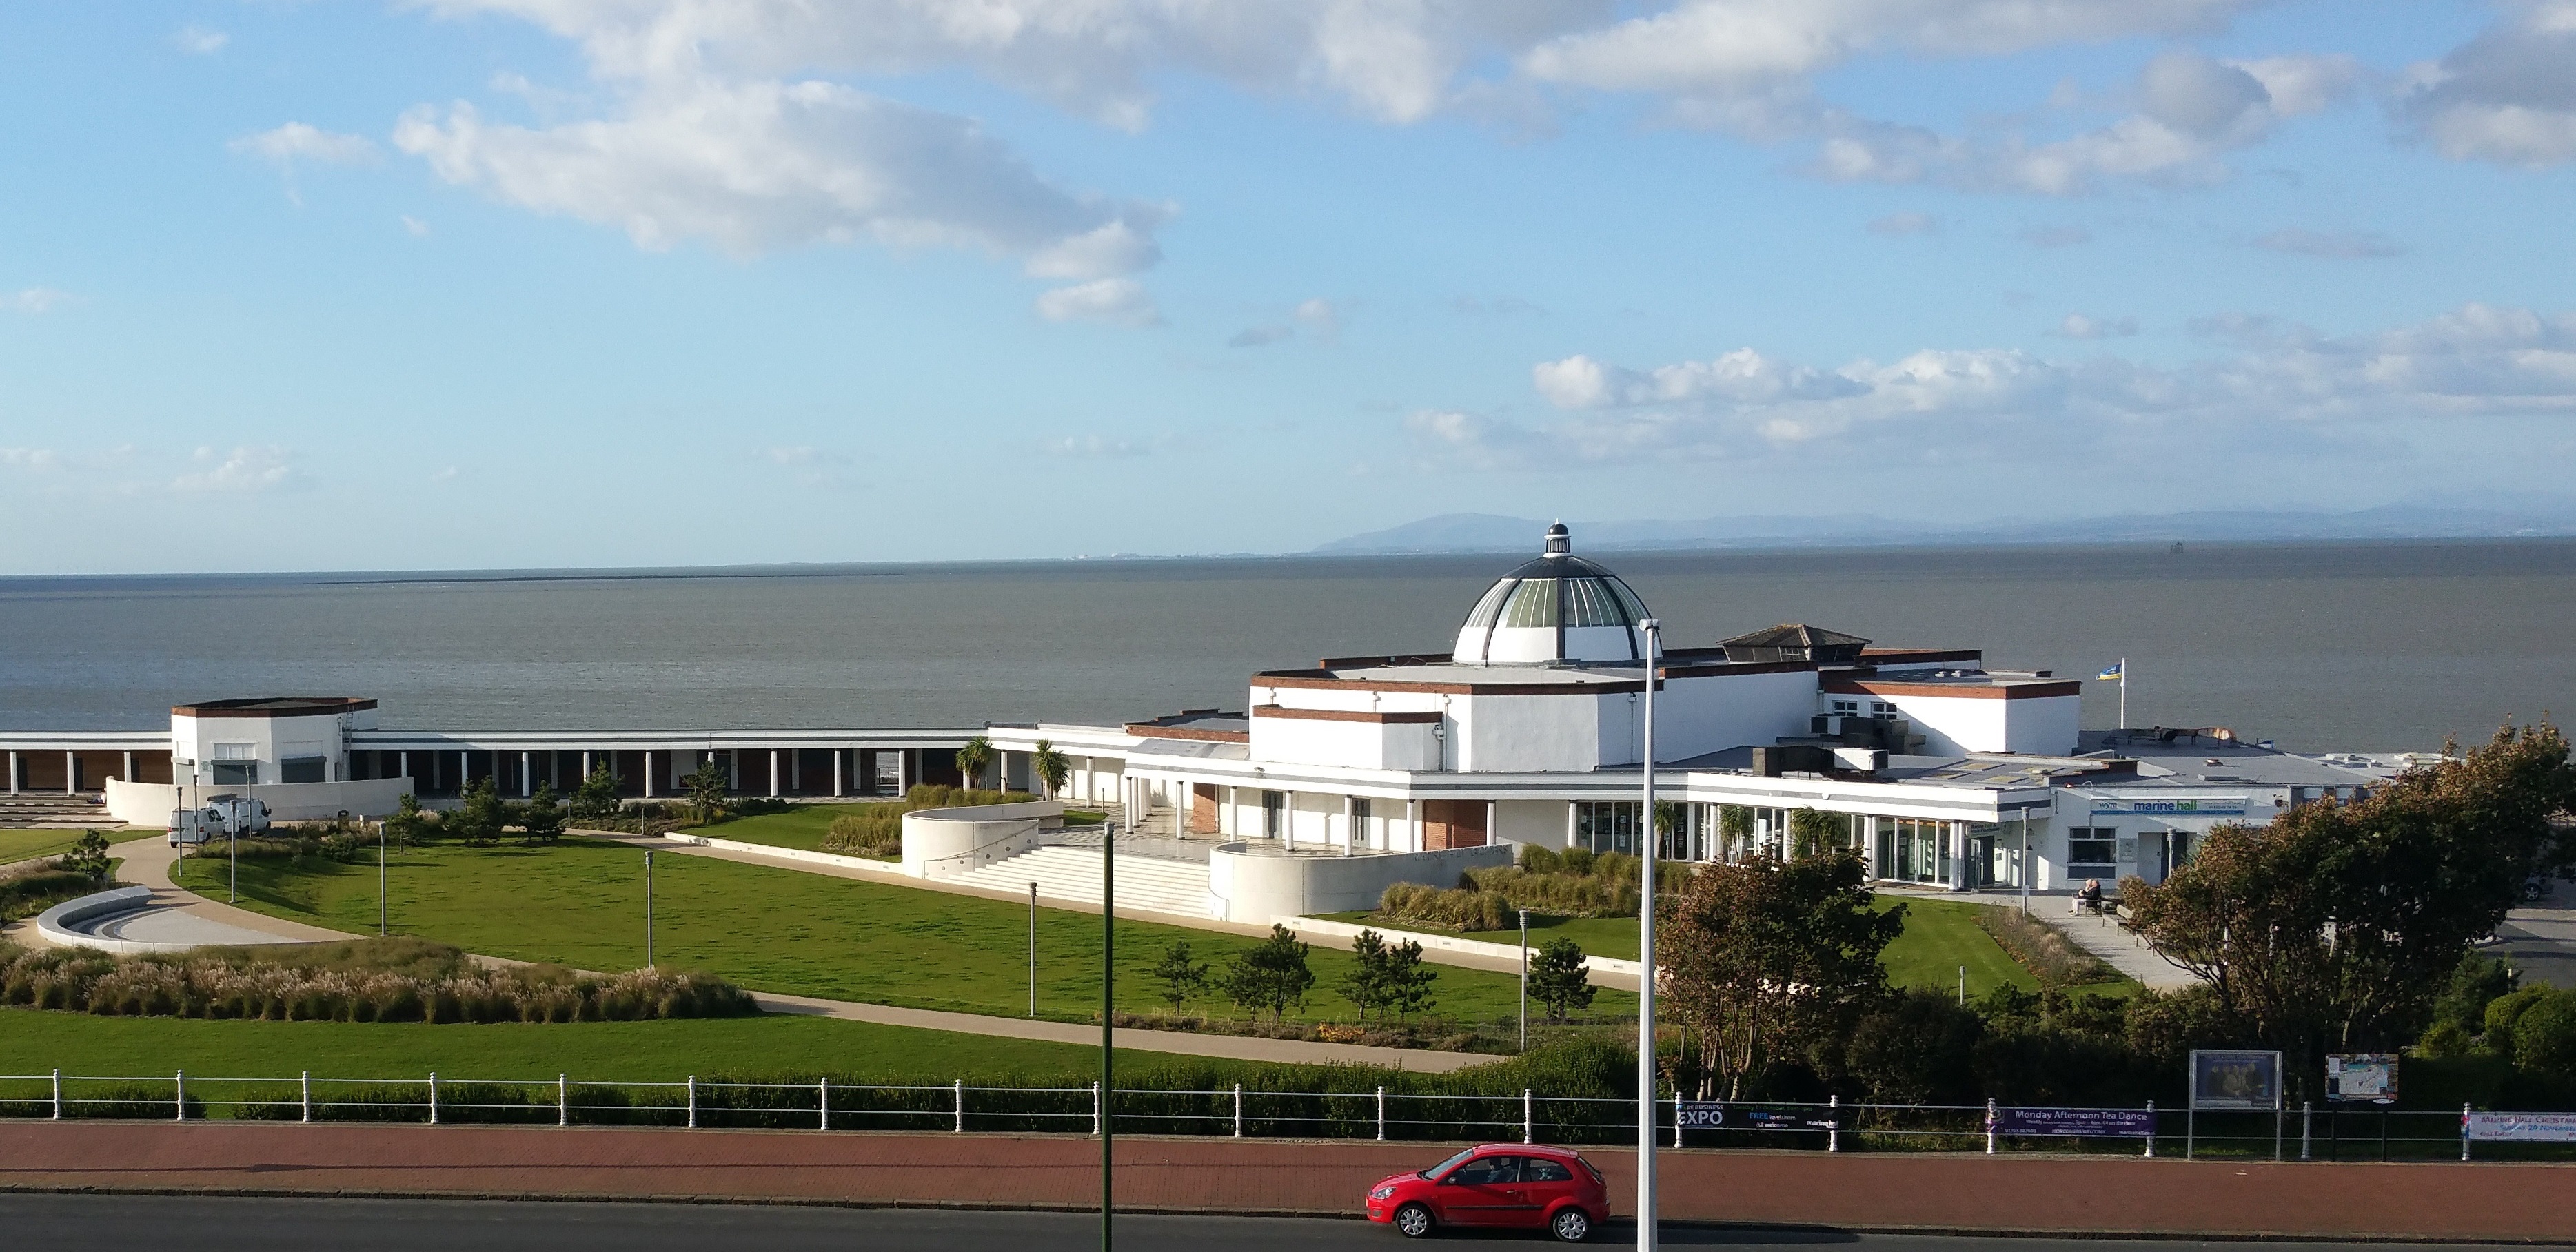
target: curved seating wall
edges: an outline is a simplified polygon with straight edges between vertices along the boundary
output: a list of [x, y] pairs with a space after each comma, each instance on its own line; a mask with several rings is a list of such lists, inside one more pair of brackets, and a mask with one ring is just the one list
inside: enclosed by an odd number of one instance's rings
[[1065, 805], [1060, 801], [1034, 801], [1011, 804], [916, 810], [902, 816], [902, 861], [905, 873], [918, 877], [945, 877], [963, 873], [1038, 847], [1040, 831], [1060, 826]]
[[187, 950], [198, 945], [161, 943], [105, 938], [89, 933], [87, 926], [107, 919], [132, 913], [150, 905], [153, 893], [147, 886], [127, 886], [91, 894], [53, 906], [40, 914], [36, 922], [37, 932], [47, 941], [58, 945], [86, 947], [118, 955]]
[[1411, 853], [1383, 853], [1346, 856], [1288, 856], [1255, 851], [1240, 841], [1217, 846], [1209, 858], [1209, 891], [1226, 920], [1260, 925], [1304, 915], [1375, 908], [1387, 887], [1402, 881], [1452, 888], [1464, 869], [1508, 866], [1517, 850], [1511, 844]]

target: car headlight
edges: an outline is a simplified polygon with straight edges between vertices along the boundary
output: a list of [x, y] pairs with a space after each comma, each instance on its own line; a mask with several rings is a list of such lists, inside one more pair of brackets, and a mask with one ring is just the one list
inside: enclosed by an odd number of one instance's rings
[[1369, 1198], [1373, 1200], [1381, 1200], [1391, 1197], [1395, 1191], [1395, 1187], [1391, 1184], [1378, 1186], [1369, 1193]]

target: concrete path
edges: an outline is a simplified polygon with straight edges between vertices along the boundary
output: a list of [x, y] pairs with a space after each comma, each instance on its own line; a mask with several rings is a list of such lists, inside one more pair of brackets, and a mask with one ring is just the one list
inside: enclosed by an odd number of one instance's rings
[[[154, 889], [149, 912], [140, 912], [113, 925], [128, 928], [119, 937], [168, 941], [163, 934], [149, 934], [129, 928], [137, 926], [198, 942], [234, 944], [315, 942], [354, 937], [343, 933], [241, 909], [182, 890], [172, 880], [172, 870], [179, 856], [164, 838], [143, 838], [115, 845], [114, 851], [122, 862], [118, 874], [125, 881]], [[36, 932], [32, 917], [0, 927], [0, 937], [31, 947], [50, 946]], [[198, 935], [227, 937], [197, 939]]]
[[[1390, 1066], [1417, 1072], [1445, 1073], [1504, 1058], [1489, 1054], [1448, 1052], [1173, 1031], [1116, 1029], [1112, 1046], [1133, 1050], [1258, 1062]], [[155, 909], [165, 909], [161, 925], [206, 927], [250, 937], [214, 941], [233, 943], [317, 942], [363, 937], [259, 914], [200, 897], [171, 883], [177, 851], [162, 840], [130, 843], [124, 869], [127, 879], [154, 888]], [[755, 991], [754, 998], [765, 1011], [987, 1036], [1089, 1045], [1099, 1042], [1098, 1026], [906, 1008]], [[13, 924], [6, 936], [31, 946], [42, 945], [31, 924]], [[751, 860], [652, 839], [657, 848]], [[502, 958], [476, 956], [477, 960], [499, 965], [524, 964]], [[817, 872], [831, 872], [831, 867], [807, 866]]]

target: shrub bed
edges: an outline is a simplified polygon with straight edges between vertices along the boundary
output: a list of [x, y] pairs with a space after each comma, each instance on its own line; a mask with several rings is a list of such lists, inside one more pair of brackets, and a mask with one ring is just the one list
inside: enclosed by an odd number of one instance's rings
[[2045, 988], [2058, 989], [2119, 980], [2122, 976], [2114, 968], [2078, 947], [2057, 929], [2014, 908], [1982, 907], [1977, 910], [1977, 925]]
[[759, 1011], [746, 991], [706, 975], [645, 970], [606, 976], [580, 975], [555, 967], [485, 968], [470, 964], [459, 949], [415, 940], [395, 939], [262, 948], [208, 949], [186, 954], [113, 957], [79, 948], [30, 951], [0, 944], [0, 1004], [106, 1015], [330, 1021], [507, 1022], [619, 1021], [748, 1015]]
[[836, 816], [819, 847], [826, 852], [882, 858], [899, 857], [901, 852], [901, 817], [906, 812], [928, 809], [1028, 802], [1037, 798], [1025, 793], [974, 790], [926, 783], [912, 788], [902, 800], [862, 806], [861, 811]]
[[50, 862], [42, 862], [0, 876], [0, 922], [13, 921], [38, 914], [55, 905], [104, 889], [109, 885], [89, 875], [59, 868]]

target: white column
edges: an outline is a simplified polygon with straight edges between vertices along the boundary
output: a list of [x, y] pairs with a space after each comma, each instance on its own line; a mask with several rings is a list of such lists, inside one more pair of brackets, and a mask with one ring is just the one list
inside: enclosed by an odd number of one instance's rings
[[897, 769], [897, 795], [907, 794], [912, 783], [912, 772], [910, 762], [911, 749], [895, 749]]
[[20, 764], [19, 753], [12, 749], [8, 754], [8, 794], [15, 795], [20, 794]]
[[76, 790], [77, 774], [77, 752], [68, 750], [64, 753], [66, 760], [66, 779], [64, 787], [64, 794], [74, 794]]
[[768, 751], [768, 793], [771, 798], [776, 798], [780, 793], [779, 750], [774, 748]]
[[834, 748], [832, 752], [832, 795], [837, 798], [844, 795], [844, 778], [843, 755], [844, 749]]
[[648, 799], [654, 795], [651, 750], [646, 748], [641, 754], [641, 776], [643, 781], [642, 796]]
[[586, 782], [594, 770], [594, 753], [589, 750], [584, 750], [581, 755], [581, 773], [582, 781]]
[[1406, 804], [1406, 831], [1407, 851], [1418, 852], [1425, 850], [1421, 826], [1420, 807], [1421, 802], [1417, 799], [1407, 799]]
[[523, 751], [520, 755], [522, 794], [523, 798], [532, 795], [534, 787], [531, 752]]
[[135, 781], [134, 753], [129, 750], [123, 753], [123, 771], [120, 777], [125, 781], [131, 783]]
[[398, 768], [401, 776], [408, 780], [410, 774], [407, 751], [398, 752]]
[[1343, 795], [1343, 854], [1347, 856], [1355, 851], [1359, 835], [1354, 819], [1354, 807], [1350, 795]]

